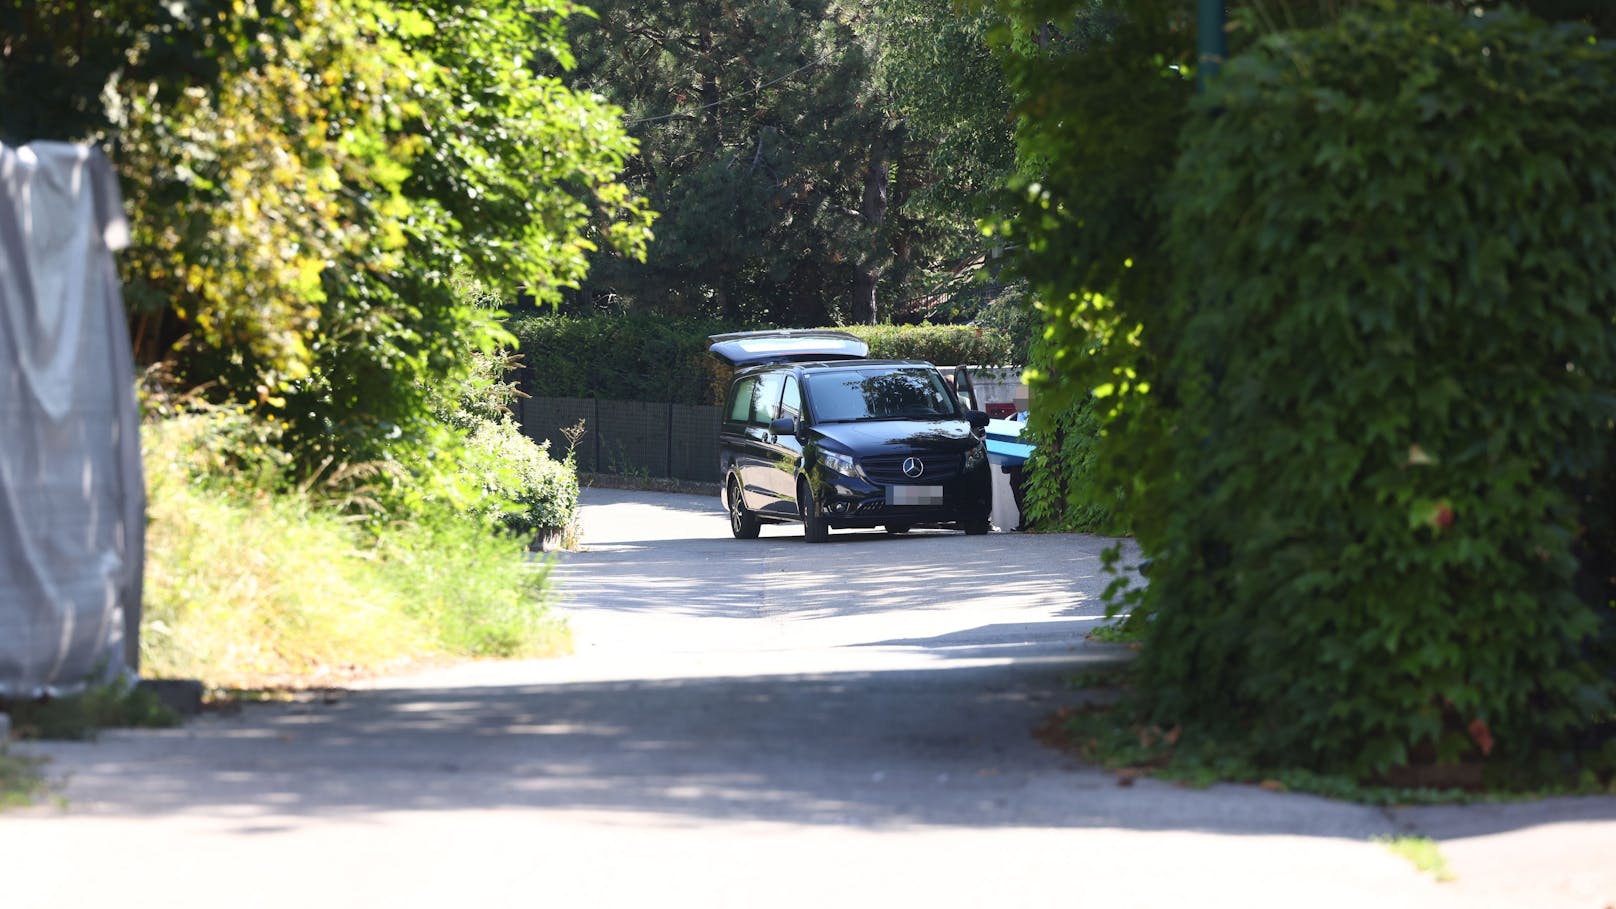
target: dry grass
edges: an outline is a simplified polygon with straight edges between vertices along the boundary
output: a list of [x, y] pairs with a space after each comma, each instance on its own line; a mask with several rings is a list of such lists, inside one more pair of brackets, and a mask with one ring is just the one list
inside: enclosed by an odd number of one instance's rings
[[146, 427], [146, 469], [150, 493], [146, 601], [142, 632], [143, 671], [152, 676], [197, 678], [217, 688], [312, 683], [377, 673], [417, 662], [441, 662], [458, 658], [543, 655], [570, 650], [568, 631], [544, 606], [544, 569], [523, 562], [523, 545], [475, 521], [447, 515], [433, 525], [398, 526], [373, 534], [316, 505], [301, 491], [278, 493], [195, 485], [185, 467], [184, 439], [159, 424]]

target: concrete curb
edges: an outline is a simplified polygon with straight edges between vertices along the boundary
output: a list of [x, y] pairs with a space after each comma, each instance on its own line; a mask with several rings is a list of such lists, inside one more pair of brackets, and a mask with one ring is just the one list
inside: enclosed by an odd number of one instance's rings
[[162, 704], [183, 717], [193, 717], [201, 713], [205, 688], [201, 681], [188, 679], [142, 679], [137, 684], [137, 689], [152, 693]]

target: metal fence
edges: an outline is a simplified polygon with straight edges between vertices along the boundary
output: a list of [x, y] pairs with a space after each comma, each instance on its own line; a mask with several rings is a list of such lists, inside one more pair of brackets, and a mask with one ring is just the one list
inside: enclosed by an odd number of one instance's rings
[[552, 455], [559, 457], [567, 453], [569, 442], [562, 430], [583, 421], [584, 432], [575, 448], [578, 470], [585, 472], [645, 476], [703, 482], [719, 482], [718, 441], [721, 408], [715, 406], [573, 398], [530, 397], [520, 401], [519, 418], [525, 434], [537, 441], [550, 441]]

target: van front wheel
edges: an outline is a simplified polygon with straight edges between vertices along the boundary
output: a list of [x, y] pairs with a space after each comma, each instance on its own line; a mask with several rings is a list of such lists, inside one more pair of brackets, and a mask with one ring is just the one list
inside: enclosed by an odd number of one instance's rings
[[805, 528], [805, 541], [809, 543], [822, 543], [827, 541], [829, 530], [819, 506], [812, 494], [810, 486], [806, 479], [799, 479], [797, 490], [798, 509]]
[[760, 522], [745, 506], [739, 482], [732, 477], [729, 483], [729, 513], [733, 536], [738, 539], [754, 539], [759, 536]]

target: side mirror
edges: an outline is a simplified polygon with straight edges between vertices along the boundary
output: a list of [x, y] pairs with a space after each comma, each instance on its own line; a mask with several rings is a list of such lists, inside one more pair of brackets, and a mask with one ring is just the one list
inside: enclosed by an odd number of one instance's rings
[[966, 417], [973, 429], [983, 429], [987, 427], [991, 419], [988, 413], [977, 410], [967, 410]]
[[776, 436], [796, 436], [798, 432], [798, 422], [796, 418], [790, 417], [781, 417], [772, 421], [769, 426], [770, 433]]

